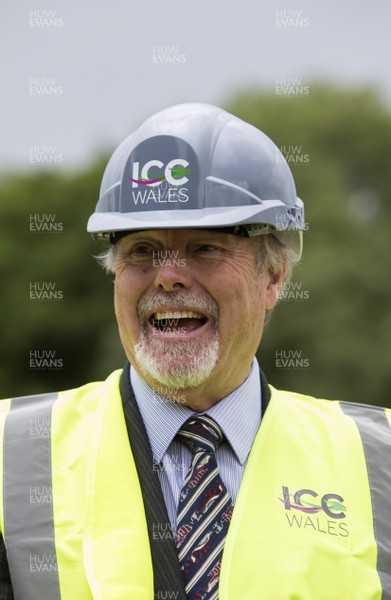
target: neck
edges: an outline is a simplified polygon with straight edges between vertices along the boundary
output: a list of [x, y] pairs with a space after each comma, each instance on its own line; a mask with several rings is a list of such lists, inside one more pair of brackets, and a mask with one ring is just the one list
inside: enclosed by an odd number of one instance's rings
[[162, 391], [162, 384], [149, 378], [138, 372], [139, 375], [153, 390], [167, 398], [174, 404], [185, 406], [196, 412], [203, 412], [207, 411], [242, 385], [249, 375], [251, 366], [242, 372], [240, 377], [236, 377], [233, 381], [228, 376], [222, 385], [221, 381], [216, 382], [216, 379], [221, 379], [215, 377], [196, 387], [181, 388], [165, 385], [163, 394]]

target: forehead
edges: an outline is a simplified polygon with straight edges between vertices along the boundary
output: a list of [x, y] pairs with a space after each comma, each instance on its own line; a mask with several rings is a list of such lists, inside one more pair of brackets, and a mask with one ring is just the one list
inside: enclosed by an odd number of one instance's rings
[[176, 243], [190, 243], [197, 240], [214, 240], [234, 246], [238, 245], [244, 241], [249, 241], [248, 239], [228, 233], [224, 230], [214, 229], [158, 229], [130, 232], [120, 239], [118, 244], [129, 244], [142, 239], [150, 239], [169, 244]]

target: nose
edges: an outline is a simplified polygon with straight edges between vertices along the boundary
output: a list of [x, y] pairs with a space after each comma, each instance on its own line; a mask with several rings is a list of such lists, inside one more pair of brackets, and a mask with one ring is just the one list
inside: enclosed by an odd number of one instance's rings
[[177, 291], [180, 289], [187, 289], [191, 287], [192, 283], [192, 278], [186, 266], [185, 259], [175, 261], [168, 259], [160, 261], [160, 266], [156, 267], [157, 270], [154, 283], [156, 289], [168, 292]]

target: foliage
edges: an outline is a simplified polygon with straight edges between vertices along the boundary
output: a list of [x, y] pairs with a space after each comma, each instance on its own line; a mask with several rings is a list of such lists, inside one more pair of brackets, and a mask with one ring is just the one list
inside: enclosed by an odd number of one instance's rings
[[[391, 182], [389, 162], [391, 151], [391, 116], [372, 90], [355, 91], [336, 89], [330, 86], [313, 86], [307, 96], [279, 97], [262, 94], [244, 94], [229, 105], [229, 110], [260, 128], [287, 152], [299, 195], [305, 201], [307, 230], [304, 237], [304, 254], [293, 281], [265, 333], [259, 353], [259, 358], [268, 377], [276, 386], [324, 397], [391, 406], [389, 394], [391, 375], [389, 355], [391, 346], [391, 314], [389, 309], [391, 293], [390, 266]], [[301, 353], [297, 368], [279, 368], [280, 364], [290, 365], [289, 360], [277, 361], [282, 350]], [[300, 148], [295, 153], [292, 146]]]
[[[251, 91], [235, 97], [227, 108], [266, 132], [288, 156], [299, 194], [305, 202], [308, 231], [305, 235], [304, 257], [293, 279], [295, 286], [288, 289], [265, 332], [258, 358], [270, 382], [277, 386], [319, 396], [391, 406], [388, 392], [391, 382], [389, 359], [391, 328], [389, 301], [391, 294], [389, 241], [391, 213], [391, 170], [389, 166], [391, 151], [391, 116], [373, 90], [346, 90], [320, 84], [311, 86], [309, 95], [290, 97]], [[112, 306], [112, 278], [104, 275], [92, 257], [101, 249], [83, 230], [95, 204], [105, 161], [101, 159], [87, 170], [71, 174], [44, 171], [33, 174], [9, 174], [0, 185], [1, 201], [2, 235], [0, 239], [0, 266], [2, 273], [1, 311], [3, 316], [0, 373], [0, 397], [64, 389], [104, 377], [114, 368], [122, 366], [124, 357], [118, 337]], [[30, 232], [31, 215], [55, 215], [54, 221], [64, 227], [56, 233]], [[59, 367], [38, 369], [30, 355], [37, 351], [54, 351]], [[57, 300], [34, 300], [34, 285], [45, 283], [56, 286]], [[278, 357], [282, 352], [296, 358], [296, 367], [278, 368]]]
[[[67, 175], [57, 172], [7, 177], [2, 186], [1, 195], [3, 234], [0, 240], [0, 257], [3, 275], [2, 314], [7, 317], [3, 320], [2, 333], [0, 379], [1, 397], [65, 389], [105, 376], [125, 360], [118, 340], [112, 306], [112, 279], [104, 275], [92, 256], [100, 250], [99, 245], [85, 231], [86, 222], [96, 202], [104, 164], [100, 161], [97, 165], [84, 172]], [[35, 290], [37, 286], [55, 289], [47, 291]]]

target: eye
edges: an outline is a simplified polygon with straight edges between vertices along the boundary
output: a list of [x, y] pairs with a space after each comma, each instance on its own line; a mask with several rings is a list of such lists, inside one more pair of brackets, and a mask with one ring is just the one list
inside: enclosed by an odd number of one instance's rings
[[210, 252], [214, 252], [219, 250], [217, 247], [211, 244], [200, 244], [196, 249], [197, 252], [206, 252], [206, 253]]
[[126, 249], [123, 249], [122, 255], [124, 260], [128, 262], [136, 263], [148, 261], [152, 260], [156, 251], [156, 249], [154, 245], [148, 242], [141, 241], [139, 242], [135, 242]]
[[135, 255], [149, 255], [153, 252], [153, 248], [151, 245], [144, 243], [138, 243], [131, 247], [129, 253]]

